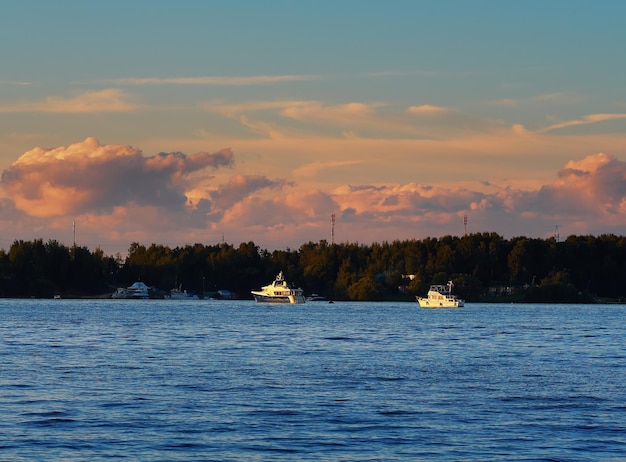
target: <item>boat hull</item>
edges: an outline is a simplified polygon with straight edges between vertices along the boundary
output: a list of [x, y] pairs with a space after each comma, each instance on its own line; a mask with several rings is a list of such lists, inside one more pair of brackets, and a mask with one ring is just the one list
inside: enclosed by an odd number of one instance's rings
[[434, 300], [422, 297], [416, 297], [416, 298], [421, 308], [457, 308], [465, 306], [463, 300]]
[[276, 304], [301, 304], [305, 303], [305, 298], [301, 295], [291, 295], [277, 296], [258, 294], [253, 294], [254, 297], [257, 303]]
[[144, 300], [150, 298], [150, 295], [146, 293], [125, 293], [119, 292], [112, 295], [111, 298], [116, 299], [127, 299], [125, 300], [132, 299]]

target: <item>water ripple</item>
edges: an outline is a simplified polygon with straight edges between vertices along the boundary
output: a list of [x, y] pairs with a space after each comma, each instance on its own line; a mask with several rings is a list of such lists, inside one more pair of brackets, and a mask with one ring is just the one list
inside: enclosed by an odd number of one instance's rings
[[0, 358], [0, 460], [90, 460], [121, 459], [151, 461], [322, 460], [361, 461], [374, 460], [589, 461], [616, 461], [626, 452], [626, 397], [623, 366], [626, 355], [626, 310], [608, 306], [468, 305], [463, 310], [419, 310], [415, 304], [341, 303], [272, 308], [247, 302], [201, 302], [181, 305], [173, 301], [56, 301], [0, 299]]

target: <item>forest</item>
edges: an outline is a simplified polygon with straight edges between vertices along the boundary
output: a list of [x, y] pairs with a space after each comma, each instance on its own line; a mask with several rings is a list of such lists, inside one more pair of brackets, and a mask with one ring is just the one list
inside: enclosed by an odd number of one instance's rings
[[14, 241], [8, 250], [0, 249], [0, 297], [46, 297], [61, 296], [65, 298], [108, 297], [118, 287], [126, 287], [139, 280], [163, 293], [177, 286], [206, 298], [219, 296], [218, 290], [225, 290], [242, 299], [251, 298], [249, 291], [270, 283], [279, 271], [283, 271], [287, 280], [303, 288], [307, 296], [314, 293], [333, 300], [371, 301], [396, 300], [415, 301], [415, 295], [425, 295], [430, 284], [453, 281], [455, 294], [468, 301], [553, 302], [621, 302], [626, 292], [626, 237], [611, 234], [595, 236], [569, 236], [565, 240], [518, 237], [506, 239], [495, 233], [478, 233], [462, 236], [429, 237], [421, 240], [393, 241], [373, 244], [313, 242], [304, 243], [299, 249], [265, 251], [250, 241], [237, 246], [226, 243], [214, 245], [195, 244], [172, 248], [154, 243], [148, 246], [132, 242], [126, 257], [105, 255], [101, 249], [90, 250], [86, 247], [63, 245], [54, 240]]

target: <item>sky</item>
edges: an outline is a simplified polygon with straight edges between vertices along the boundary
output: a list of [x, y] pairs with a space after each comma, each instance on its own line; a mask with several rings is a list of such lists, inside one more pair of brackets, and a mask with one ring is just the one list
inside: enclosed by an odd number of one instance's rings
[[297, 249], [306, 242], [369, 243], [484, 232], [541, 238], [588, 234], [624, 234], [626, 225], [626, 62], [624, 57], [626, 1], [385, 0], [251, 1], [68, 1], [2, 0], [0, 22], [0, 248], [7, 250], [16, 239], [40, 239], [101, 249], [108, 255], [124, 254], [132, 243], [170, 245], [253, 242], [264, 249]]

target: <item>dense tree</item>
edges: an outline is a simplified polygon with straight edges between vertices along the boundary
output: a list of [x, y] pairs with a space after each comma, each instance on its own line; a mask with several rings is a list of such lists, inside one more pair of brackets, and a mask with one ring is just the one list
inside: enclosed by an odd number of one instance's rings
[[54, 240], [14, 241], [8, 251], [0, 250], [0, 295], [5, 296], [32, 296], [47, 297], [57, 293], [80, 296], [105, 294], [139, 280], [165, 291], [180, 286], [191, 292], [204, 293], [226, 288], [246, 298], [250, 290], [266, 284], [281, 270], [289, 281], [302, 286], [307, 294], [315, 293], [337, 300], [376, 300], [403, 297], [410, 301], [413, 295], [426, 293], [429, 284], [454, 282], [456, 293], [468, 300], [476, 300], [493, 291], [489, 288], [505, 287], [507, 293], [525, 293], [528, 300], [555, 300], [580, 301], [590, 294], [596, 297], [622, 298], [626, 289], [626, 237], [609, 234], [597, 236], [570, 236], [564, 241], [518, 237], [507, 240], [494, 233], [478, 233], [461, 237], [449, 236], [416, 240], [385, 242], [366, 245], [355, 243], [330, 244], [325, 241], [304, 243], [297, 251], [292, 249], [268, 251], [260, 248], [251, 241], [234, 246], [226, 243], [215, 245], [195, 244], [172, 248], [154, 243], [148, 246], [135, 242], [130, 244], [126, 258], [106, 256], [100, 248], [92, 252], [86, 247], [66, 247]]

